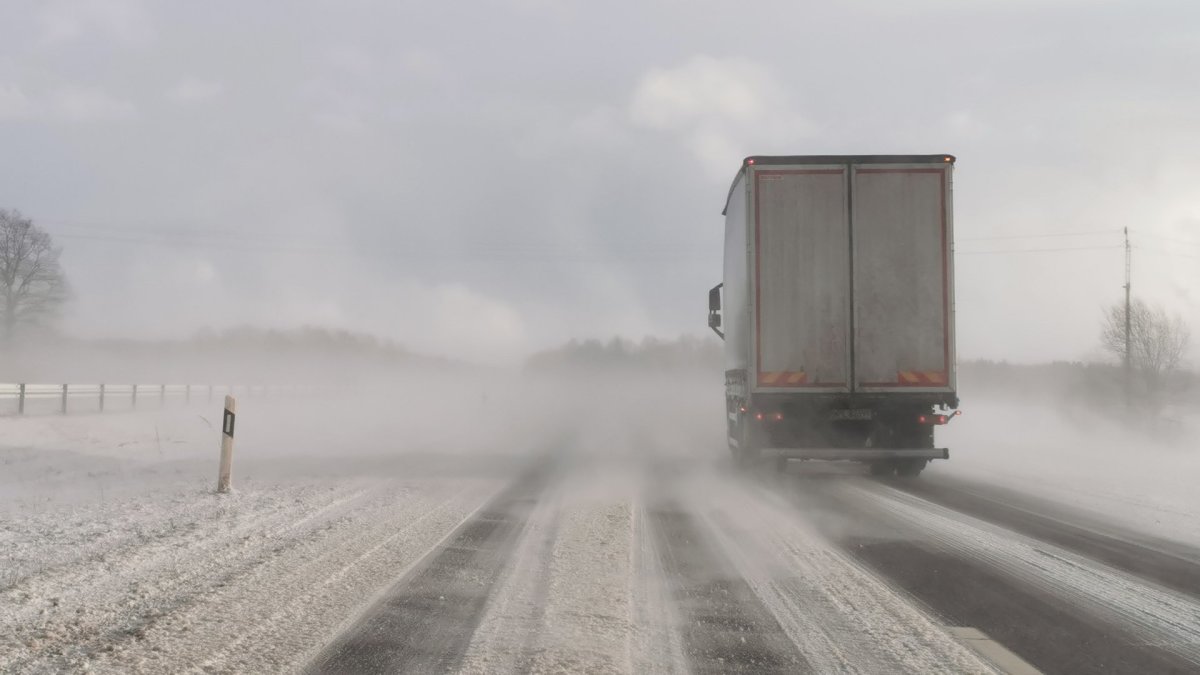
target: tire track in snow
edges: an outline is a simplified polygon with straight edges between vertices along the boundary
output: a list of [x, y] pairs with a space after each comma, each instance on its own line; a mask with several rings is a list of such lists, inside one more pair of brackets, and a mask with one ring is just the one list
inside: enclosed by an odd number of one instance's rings
[[543, 467], [526, 474], [453, 532], [446, 544], [431, 552], [388, 592], [353, 627], [320, 652], [307, 669], [310, 673], [374, 672], [443, 672], [459, 668], [491, 593], [502, 574], [547, 481], [549, 469]]
[[494, 492], [490, 485], [471, 485], [454, 489], [447, 497], [440, 488], [427, 497], [404, 499], [404, 495], [386, 494], [382, 497], [396, 502], [365, 509], [329, 536], [313, 540], [235, 580], [202, 605], [162, 626], [159, 635], [166, 642], [183, 627], [202, 623], [205, 616], [217, 613], [239, 618], [236, 622], [226, 621], [210, 627], [202, 638], [209, 649], [195, 649], [197, 659], [203, 659], [192, 672], [245, 672], [296, 668], [314, 654], [344, 618], [352, 617], [356, 609], [375, 594], [380, 584], [396, 577], [396, 567], [410, 565], [456, 527]]
[[[1070, 523], [1049, 514], [1056, 510], [1054, 505], [1041, 500], [942, 477], [937, 481], [898, 482], [890, 486], [931, 502], [1055, 545], [1118, 569], [1144, 578], [1182, 593], [1200, 597], [1200, 551], [1190, 550], [1185, 545], [1151, 539], [1137, 533], [1120, 531], [1094, 523], [1086, 527], [1074, 523], [1078, 519], [1088, 520], [1086, 515], [1077, 515]], [[1034, 500], [1028, 505], [1014, 503], [1021, 498]], [[1059, 505], [1057, 512], [1065, 510]]]
[[463, 660], [462, 672], [517, 672], [528, 669], [536, 646], [535, 640], [542, 627], [549, 588], [550, 567], [554, 544], [558, 535], [562, 503], [561, 485], [557, 484], [547, 489], [534, 508], [526, 524], [520, 541], [514, 548], [508, 572], [488, 600], [484, 615], [475, 631]]
[[853, 560], [801, 519], [790, 504], [760, 486], [743, 484], [715, 486], [703, 492], [716, 537], [741, 574], [776, 617], [817, 673], [838, 673], [990, 673], [994, 670], [945, 633], [935, 621], [871, 572]]
[[592, 476], [577, 474], [564, 487], [567, 497], [561, 511], [561, 523], [550, 556], [548, 584], [540, 629], [529, 643], [534, 649], [527, 669], [534, 672], [631, 673], [630, 642], [633, 625], [630, 616], [630, 549], [632, 544], [631, 515], [628, 500], [621, 495], [580, 496]]
[[[955, 553], [960, 560], [970, 561], [967, 568], [957, 566], [961, 574], [969, 573], [969, 565], [983, 564], [1001, 575], [986, 575], [987, 583], [995, 584], [1004, 578], [1016, 580], [1020, 585], [1069, 604], [1076, 616], [1097, 618], [1132, 635], [1136, 643], [1126, 645], [1127, 649], [1137, 651], [1139, 644], [1169, 652], [1200, 667], [1200, 602], [1050, 544], [1035, 540], [888, 487], [864, 482], [846, 485], [848, 495], [926, 537], [940, 549]], [[908, 541], [897, 547], [894, 542], [888, 551], [877, 548], [867, 556], [876, 558], [876, 567], [887, 572], [889, 555], [898, 559], [917, 546]], [[1028, 645], [1008, 644], [1016, 653], [1029, 652]], [[1032, 656], [1028, 659], [1039, 667], [1048, 667]], [[854, 543], [860, 548], [879, 541]], [[1153, 653], [1147, 653], [1145, 660], [1156, 661]]]
[[684, 654], [683, 639], [678, 629], [684, 624], [670, 596], [662, 563], [662, 555], [656, 546], [648, 512], [642, 499], [635, 499], [631, 505], [633, 534], [631, 597], [630, 620], [635, 629], [631, 641], [631, 672], [687, 673], [687, 660]]
[[696, 516], [686, 511], [676, 502], [662, 501], [651, 505], [647, 515], [664, 571], [683, 624], [680, 630], [684, 655], [692, 672], [802, 673], [814, 671], [772, 615], [746, 582], [705, 536]]

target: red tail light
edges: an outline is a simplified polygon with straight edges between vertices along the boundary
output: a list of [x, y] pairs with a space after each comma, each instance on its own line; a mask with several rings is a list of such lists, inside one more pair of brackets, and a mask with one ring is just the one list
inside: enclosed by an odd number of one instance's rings
[[774, 420], [779, 421], [783, 419], [783, 414], [781, 413], [775, 413], [773, 417]]
[[759, 412], [755, 414], [755, 419], [762, 421], [764, 417], [763, 413]]
[[942, 425], [946, 424], [947, 420], [947, 416], [945, 415], [938, 415], [937, 418], [937, 424]]
[[926, 416], [922, 415], [921, 414], [918, 418], [918, 423], [920, 424], [924, 424], [928, 421], [927, 420]]

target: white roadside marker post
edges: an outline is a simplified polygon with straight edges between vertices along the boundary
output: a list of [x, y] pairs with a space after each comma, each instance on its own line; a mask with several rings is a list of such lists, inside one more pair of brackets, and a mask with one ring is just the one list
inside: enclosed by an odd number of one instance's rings
[[233, 444], [236, 410], [236, 401], [233, 396], [227, 395], [225, 399], [225, 406], [222, 429], [222, 439], [218, 482], [217, 493], [228, 493], [231, 488], [231, 477]]

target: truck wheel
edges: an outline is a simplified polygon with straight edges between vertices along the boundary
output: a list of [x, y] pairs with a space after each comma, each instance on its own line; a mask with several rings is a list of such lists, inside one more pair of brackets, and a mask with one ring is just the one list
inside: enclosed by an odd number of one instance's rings
[[898, 464], [897, 469], [897, 474], [902, 477], [917, 477], [925, 467], [929, 460], [917, 459], [915, 460], [907, 460]]

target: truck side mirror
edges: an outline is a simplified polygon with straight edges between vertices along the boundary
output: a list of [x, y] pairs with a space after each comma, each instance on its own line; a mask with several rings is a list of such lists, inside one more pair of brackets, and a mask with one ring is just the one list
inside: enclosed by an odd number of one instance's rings
[[724, 339], [724, 334], [720, 329], [722, 324], [721, 311], [721, 296], [720, 291], [723, 286], [723, 282], [709, 290], [709, 302], [708, 325], [721, 339]]

